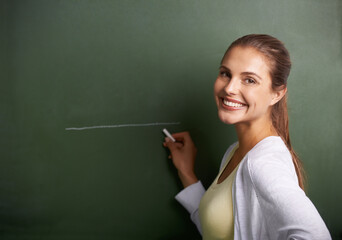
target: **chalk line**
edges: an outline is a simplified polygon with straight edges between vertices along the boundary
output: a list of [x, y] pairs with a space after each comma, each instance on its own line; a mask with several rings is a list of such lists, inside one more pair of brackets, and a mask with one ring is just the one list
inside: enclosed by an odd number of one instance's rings
[[108, 125], [93, 126], [83, 127], [75, 127], [65, 128], [65, 130], [70, 131], [77, 131], [93, 129], [113, 128], [132, 127], [144, 127], [153, 126], [172, 125], [178, 125], [181, 123], [179, 122], [164, 122], [160, 123], [156, 122], [158, 123], [150, 123], [132, 124], [126, 124]]

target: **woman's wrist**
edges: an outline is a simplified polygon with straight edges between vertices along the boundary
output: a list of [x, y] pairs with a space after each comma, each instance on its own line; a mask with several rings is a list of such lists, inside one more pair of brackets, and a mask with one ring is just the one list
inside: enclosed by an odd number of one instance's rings
[[179, 177], [182, 183], [184, 188], [185, 188], [199, 181], [198, 180], [198, 179], [194, 173], [188, 174], [184, 174], [180, 172], [178, 172]]

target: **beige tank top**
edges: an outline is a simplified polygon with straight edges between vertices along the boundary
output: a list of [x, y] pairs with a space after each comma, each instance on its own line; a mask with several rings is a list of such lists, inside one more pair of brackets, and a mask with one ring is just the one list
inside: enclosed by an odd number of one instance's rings
[[202, 198], [200, 203], [199, 210], [200, 219], [202, 230], [202, 235], [204, 240], [234, 240], [234, 219], [233, 214], [232, 191], [232, 185], [234, 181], [238, 167], [238, 165], [232, 172], [224, 181], [219, 184], [217, 184], [219, 177], [222, 173], [230, 160], [237, 147], [237, 145], [231, 152], [228, 157], [225, 164], [220, 171], [218, 175], [212, 184], [208, 189]]

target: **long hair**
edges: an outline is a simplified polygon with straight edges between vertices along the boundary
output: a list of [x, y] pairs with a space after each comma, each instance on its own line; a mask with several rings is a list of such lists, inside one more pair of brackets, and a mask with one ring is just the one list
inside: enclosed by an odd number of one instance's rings
[[[234, 41], [229, 47], [225, 55], [232, 49], [237, 46], [244, 47], [252, 47], [264, 55], [268, 61], [270, 69], [270, 74], [272, 82], [272, 89], [276, 91], [286, 88], [287, 82], [291, 67], [291, 62], [289, 53], [282, 42], [271, 36], [263, 34], [251, 34], [242, 37]], [[297, 175], [299, 185], [304, 191], [305, 179], [305, 173], [301, 162], [298, 156], [292, 148], [289, 133], [289, 123], [287, 107], [287, 93], [282, 99], [272, 106], [271, 115], [272, 123], [278, 134], [283, 140], [291, 154]]]

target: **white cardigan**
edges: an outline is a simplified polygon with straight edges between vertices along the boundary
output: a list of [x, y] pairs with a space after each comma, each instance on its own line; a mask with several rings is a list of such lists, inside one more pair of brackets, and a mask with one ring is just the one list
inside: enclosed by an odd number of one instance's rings
[[[233, 200], [234, 222], [234, 240], [266, 240], [285, 239], [294, 240], [298, 239], [319, 240], [326, 240], [331, 239], [328, 229], [313, 204], [305, 194], [303, 190], [299, 187], [297, 177], [290, 153], [280, 137], [272, 136], [266, 138], [261, 141], [250, 150], [242, 160], [237, 171], [235, 180], [232, 191]], [[196, 225], [201, 233], [201, 230], [198, 213], [199, 202], [205, 191], [200, 181], [182, 190], [175, 198], [189, 211], [192, 220]], [[221, 168], [227, 156], [236, 143], [229, 147], [224, 156], [221, 163]]]

